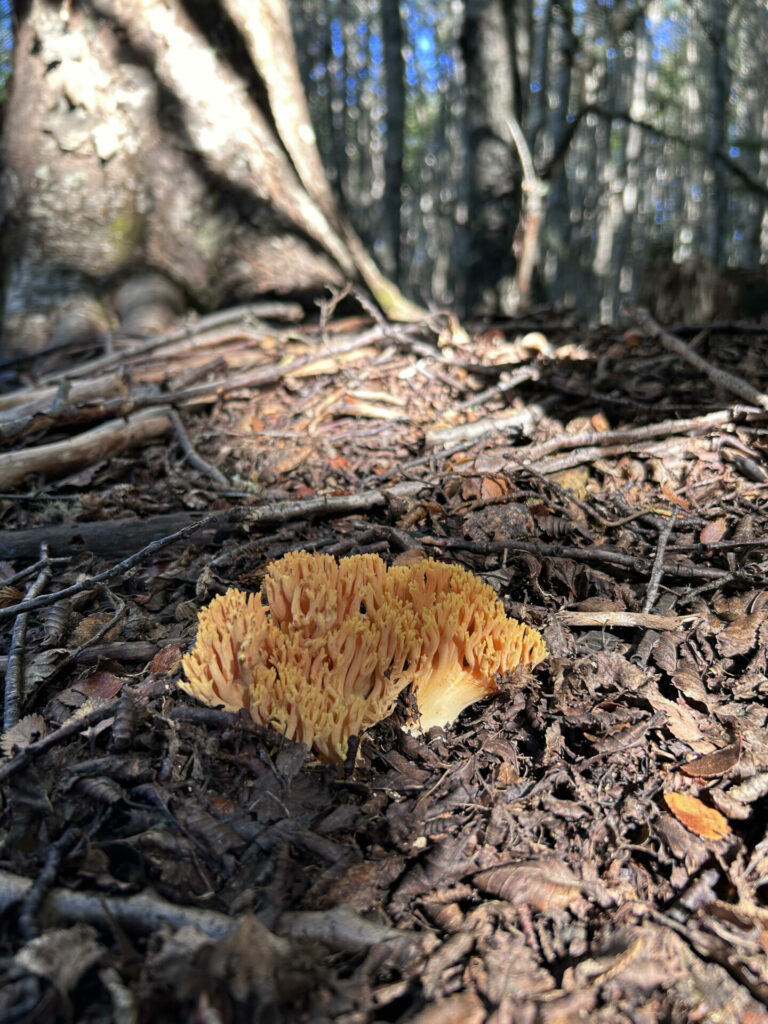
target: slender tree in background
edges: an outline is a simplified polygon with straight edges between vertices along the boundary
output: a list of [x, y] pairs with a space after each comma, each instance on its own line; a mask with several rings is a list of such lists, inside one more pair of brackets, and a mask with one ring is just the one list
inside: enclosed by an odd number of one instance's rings
[[727, 0], [709, 0], [709, 10], [704, 12], [707, 38], [710, 52], [711, 87], [708, 122], [707, 155], [712, 177], [712, 203], [707, 225], [706, 254], [717, 267], [725, 265], [727, 244], [728, 198], [727, 173], [719, 158], [719, 154], [725, 150], [729, 117], [730, 85], [730, 74], [727, 31], [729, 7]]
[[476, 306], [478, 298], [486, 310], [497, 308], [510, 312], [516, 307], [512, 250], [513, 234], [519, 208], [519, 171], [509, 131], [510, 120], [515, 117], [514, 64], [502, 0], [469, 0], [465, 6], [462, 36], [462, 54], [466, 71], [467, 107], [467, 146], [465, 172], [467, 176], [468, 217], [471, 228], [471, 242], [465, 271], [470, 299]]
[[385, 254], [385, 268], [399, 280], [401, 272], [400, 244], [401, 196], [403, 172], [405, 115], [405, 67], [403, 55], [404, 39], [399, 0], [381, 0], [382, 35], [386, 98], [386, 137], [384, 191], [382, 207], [382, 241]]

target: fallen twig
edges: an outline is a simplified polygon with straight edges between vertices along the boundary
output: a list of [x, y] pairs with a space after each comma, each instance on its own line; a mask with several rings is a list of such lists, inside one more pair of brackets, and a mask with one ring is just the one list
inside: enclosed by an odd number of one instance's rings
[[[46, 386], [15, 390], [0, 396], [0, 436], [7, 436], [10, 421], [18, 421], [37, 414], [50, 413], [59, 393], [59, 386], [53, 384]], [[76, 382], [67, 382], [69, 389], [67, 397], [70, 405], [79, 406], [92, 402], [98, 402], [123, 396], [127, 393], [125, 382], [119, 374], [111, 374]]]
[[639, 427], [604, 431], [588, 430], [573, 434], [561, 433], [547, 440], [519, 450], [516, 454], [522, 465], [533, 464], [554, 452], [575, 449], [589, 446], [598, 449], [619, 444], [623, 445], [676, 435], [705, 433], [715, 427], [734, 422], [745, 415], [759, 413], [760, 409], [737, 407], [732, 409], [720, 410], [705, 415], [682, 420], [668, 420]]
[[459, 412], [482, 405], [496, 397], [513, 390], [521, 384], [530, 381], [537, 381], [540, 377], [540, 368], [535, 365], [527, 365], [512, 371], [501, 371], [498, 383], [451, 407], [452, 412]]
[[601, 612], [582, 612], [565, 610], [556, 613], [554, 617], [561, 625], [583, 627], [616, 628], [632, 628], [653, 629], [661, 631], [674, 631], [689, 625], [697, 619], [697, 615], [667, 616], [646, 613], [617, 611]]
[[56, 877], [63, 857], [78, 842], [82, 835], [81, 831], [71, 823], [60, 836], [49, 846], [43, 867], [24, 896], [18, 916], [19, 931], [25, 940], [29, 941], [40, 933], [38, 922], [40, 908]]
[[[29, 613], [21, 611], [18, 615], [14, 624], [6, 669], [5, 680], [3, 714], [3, 730], [7, 731], [19, 721], [24, 677], [24, 646]], [[51, 572], [47, 547], [43, 544], [40, 552], [43, 565], [37, 577], [28, 589], [25, 601], [34, 600], [46, 586], [50, 578]]]
[[[84, 922], [105, 928], [112, 927], [115, 923], [133, 934], [147, 934], [167, 926], [176, 929], [193, 925], [210, 937], [219, 938], [231, 931], [242, 919], [218, 911], [174, 904], [151, 890], [128, 896], [114, 896], [103, 893], [89, 893], [56, 886], [48, 891], [41, 903], [41, 911], [57, 920]], [[325, 911], [298, 911], [285, 913], [278, 919], [277, 930], [281, 936], [301, 941], [320, 942], [333, 950], [359, 952], [381, 943], [401, 943], [422, 948], [431, 937], [427, 934], [396, 929], [367, 920], [347, 905], [342, 904]], [[5, 912], [19, 902], [28, 898], [34, 883], [31, 879], [0, 869], [0, 911]]]
[[545, 414], [541, 406], [531, 405], [521, 410], [517, 410], [459, 425], [454, 427], [429, 429], [425, 431], [425, 442], [432, 447], [452, 445], [460, 441], [471, 440], [493, 433], [515, 431], [529, 431]]
[[[70, 561], [70, 557], [53, 558], [47, 557], [41, 559], [24, 569], [2, 580], [2, 587], [9, 587], [23, 580], [39, 571], [46, 566], [50, 566], [59, 563], [65, 563]], [[43, 538], [44, 530], [41, 530], [36, 547], [43, 542]], [[2, 541], [0, 541], [0, 552], [2, 552]]]
[[[66, 553], [69, 557], [81, 551], [113, 556], [124, 553], [130, 553], [147, 544], [200, 521], [204, 515], [199, 512], [179, 512], [149, 517], [145, 519], [132, 518], [78, 522], [66, 524], [56, 524], [24, 530], [0, 530], [0, 557], [6, 559], [30, 558], [37, 552], [42, 542], [46, 542], [53, 553]], [[226, 511], [214, 513], [210, 527], [223, 533], [228, 527]], [[209, 530], [194, 537], [195, 542], [200, 543], [210, 540]], [[52, 562], [69, 560], [64, 558], [53, 558]], [[32, 570], [23, 570], [25, 575]]]
[[[614, 565], [643, 574], [650, 573], [652, 563], [648, 558], [601, 546], [579, 547], [517, 540], [478, 542], [460, 539], [428, 537], [423, 537], [419, 539], [422, 545], [454, 550], [465, 550], [487, 555], [520, 550], [538, 557], [567, 558], [579, 561]], [[703, 579], [719, 581], [728, 575], [725, 570], [688, 565], [683, 563], [673, 562], [664, 566], [665, 575], [685, 579]]]
[[655, 602], [662, 577], [665, 571], [664, 560], [666, 548], [677, 518], [678, 509], [675, 509], [669, 519], [663, 522], [659, 534], [657, 548], [651, 571], [651, 575], [648, 583], [646, 597], [643, 608], [643, 613], [649, 613]]
[[219, 469], [206, 461], [196, 451], [187, 434], [180, 417], [174, 408], [169, 408], [168, 414], [174, 427], [176, 434], [188, 461], [192, 466], [208, 476], [217, 484], [223, 487], [229, 487], [229, 481]]
[[153, 542], [109, 569], [56, 592], [26, 600], [12, 606], [0, 609], [0, 621], [31, 610], [51, 605], [93, 587], [97, 584], [123, 574], [159, 550], [199, 529], [204, 527], [215, 520], [216, 516], [212, 514], [174, 533]]
[[32, 474], [40, 472], [62, 474], [116, 454], [128, 448], [164, 434], [170, 429], [171, 424], [166, 410], [155, 407], [133, 414], [126, 420], [105, 423], [91, 430], [68, 439], [4, 454], [0, 466], [0, 489], [10, 489]]
[[[206, 315], [166, 335], [158, 335], [68, 369], [65, 374], [69, 379], [89, 377], [97, 372], [106, 370], [116, 365], [128, 363], [140, 356], [153, 352], [180, 341], [239, 322], [246, 326], [252, 326], [254, 317], [282, 319], [296, 321], [302, 318], [302, 308], [296, 303], [254, 303], [217, 311]], [[45, 383], [57, 380], [64, 375], [60, 370], [42, 377]]]
[[250, 526], [283, 523], [293, 519], [308, 518], [320, 515], [333, 518], [356, 512], [365, 511], [386, 503], [393, 498], [411, 496], [417, 493], [423, 488], [424, 484], [418, 481], [406, 481], [384, 489], [375, 489], [356, 492], [346, 495], [321, 497], [272, 503], [258, 508], [247, 508], [238, 511], [236, 516]]
[[106, 701], [86, 713], [76, 713], [53, 732], [29, 744], [11, 758], [0, 763], [0, 783], [5, 781], [35, 758], [61, 742], [115, 714], [118, 698]]
[[690, 365], [708, 377], [715, 385], [736, 395], [744, 401], [768, 411], [768, 395], [755, 388], [741, 377], [717, 367], [699, 355], [686, 343], [660, 326], [648, 310], [628, 304], [623, 304], [622, 311], [639, 325], [649, 336], [658, 340], [669, 351], [677, 355]]

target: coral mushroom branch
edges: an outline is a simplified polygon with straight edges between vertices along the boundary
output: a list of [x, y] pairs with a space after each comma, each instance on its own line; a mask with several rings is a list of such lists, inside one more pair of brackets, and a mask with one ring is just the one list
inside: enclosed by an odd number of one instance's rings
[[231, 589], [200, 612], [196, 646], [182, 661], [186, 680], [179, 685], [200, 701], [232, 710], [247, 709], [255, 721], [284, 732], [288, 738], [308, 744], [323, 761], [344, 760], [350, 738], [389, 716], [402, 689], [412, 683], [423, 729], [450, 723], [468, 705], [497, 691], [496, 677], [521, 665], [533, 667], [547, 655], [538, 631], [507, 617], [493, 589], [465, 569], [424, 558], [413, 565], [389, 568], [377, 555], [354, 556], [337, 561], [330, 556], [296, 551], [269, 565], [263, 588], [265, 598]]

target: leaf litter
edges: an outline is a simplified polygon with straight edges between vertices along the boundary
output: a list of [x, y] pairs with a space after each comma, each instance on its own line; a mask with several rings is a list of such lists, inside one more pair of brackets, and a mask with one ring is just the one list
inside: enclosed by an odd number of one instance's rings
[[[703, 374], [677, 349], [642, 316], [631, 346], [610, 330], [584, 331], [562, 321], [508, 322], [455, 339], [449, 323], [402, 327], [342, 317], [330, 304], [320, 322], [259, 330], [206, 340], [204, 324], [149, 351], [122, 347], [122, 390], [139, 408], [177, 406], [180, 429], [61, 476], [54, 465], [2, 485], [0, 656], [17, 713], [6, 719], [0, 764], [0, 1019], [307, 1021], [369, 1022], [768, 1021], [766, 580], [768, 520], [764, 474], [765, 405], [734, 405], [731, 375]], [[336, 555], [376, 552], [389, 563], [410, 564], [424, 554], [470, 568], [495, 588], [509, 614], [542, 630], [551, 656], [536, 672], [500, 680], [499, 695], [469, 708], [451, 728], [407, 733], [407, 696], [393, 717], [364, 734], [344, 765], [328, 765], [244, 715], [198, 706], [177, 688], [180, 656], [194, 643], [196, 610], [231, 586], [258, 591], [269, 562], [298, 547]], [[91, 428], [73, 406], [64, 424], [31, 377], [17, 380], [0, 413], [4, 449], [19, 453]], [[765, 391], [764, 337], [719, 324], [698, 341], [697, 354], [718, 371], [720, 330], [763, 371], [748, 383]], [[88, 377], [90, 367], [56, 354], [34, 371], [50, 386], [59, 374]], [[24, 594], [44, 565], [50, 602], [25, 609]], [[14, 623], [27, 612], [22, 654], [14, 653]], [[193, 355], [199, 371], [193, 386], [183, 383]], [[520, 344], [533, 331], [547, 344]]]

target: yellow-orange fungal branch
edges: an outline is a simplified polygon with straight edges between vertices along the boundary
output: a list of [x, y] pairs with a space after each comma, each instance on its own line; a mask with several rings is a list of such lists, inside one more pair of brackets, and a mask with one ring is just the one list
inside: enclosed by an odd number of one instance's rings
[[260, 596], [231, 589], [200, 612], [197, 643], [182, 663], [186, 680], [179, 685], [198, 700], [232, 710], [247, 709], [255, 721], [283, 732], [290, 739], [306, 743], [324, 760], [344, 760], [349, 739], [390, 714], [401, 691], [412, 682], [423, 728], [450, 723], [468, 704], [497, 691], [496, 677], [520, 665], [535, 666], [547, 653], [538, 631], [506, 617], [494, 590], [467, 570], [428, 559], [389, 569], [377, 555], [354, 556], [337, 561], [330, 556], [296, 551], [269, 565], [263, 588], [266, 605]]

